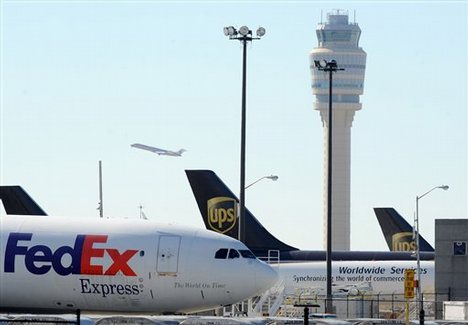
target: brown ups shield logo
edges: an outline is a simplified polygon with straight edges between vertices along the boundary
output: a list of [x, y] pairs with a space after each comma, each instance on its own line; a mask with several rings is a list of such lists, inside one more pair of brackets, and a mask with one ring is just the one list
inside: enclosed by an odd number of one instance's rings
[[413, 237], [413, 233], [411, 232], [400, 232], [402, 233], [397, 233], [392, 236], [392, 250], [395, 251], [412, 251], [416, 250], [416, 245], [412, 237]]
[[235, 226], [237, 218], [237, 203], [235, 199], [227, 197], [216, 197], [207, 201], [208, 217], [208, 223], [211, 229], [217, 232], [221, 233], [225, 233], [232, 229]]

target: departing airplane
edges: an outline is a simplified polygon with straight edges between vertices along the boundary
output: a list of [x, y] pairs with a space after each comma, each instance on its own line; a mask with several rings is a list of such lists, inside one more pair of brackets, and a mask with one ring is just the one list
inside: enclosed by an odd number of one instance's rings
[[[404, 269], [416, 269], [416, 259], [412, 252], [369, 251], [333, 251], [332, 256], [332, 270], [333, 284], [332, 291], [334, 295], [375, 294], [401, 294], [404, 290]], [[326, 251], [304, 251], [288, 245], [279, 240], [268, 232], [252, 214], [246, 208], [245, 217], [245, 242], [252, 252], [260, 257], [276, 257], [273, 252], [279, 252], [279, 259], [269, 258], [271, 265], [277, 268], [280, 279], [286, 294], [293, 294], [299, 291], [310, 292], [320, 295], [325, 293], [326, 287]], [[207, 229], [237, 238], [237, 198], [213, 171], [206, 170], [185, 170]], [[424, 292], [434, 292], [434, 252], [421, 252], [421, 287]]]
[[[237, 221], [237, 198], [232, 192], [213, 171], [207, 170], [185, 170], [204, 222], [207, 229], [222, 233], [237, 239], [238, 234]], [[245, 243], [255, 255], [262, 258], [270, 255], [278, 251], [280, 261], [325, 261], [327, 252], [315, 250], [312, 251], [300, 250], [281, 241], [275, 237], [246, 209], [245, 214]], [[386, 251], [332, 251], [332, 260], [355, 260], [359, 261], [370, 260], [415, 260], [414, 253], [407, 251], [394, 252]], [[421, 260], [434, 260], [434, 252], [421, 252], [420, 255]]]
[[259, 294], [273, 285], [278, 279], [277, 273], [267, 264], [257, 259], [247, 247], [239, 241], [207, 230], [158, 224], [148, 220], [130, 219], [106, 219], [22, 216], [5, 215], [0, 217], [0, 312], [57, 313], [73, 312], [77, 310], [99, 312], [169, 313], [207, 310], [223, 305], [229, 305]]
[[181, 149], [177, 151], [172, 151], [158, 148], [145, 145], [137, 143], [133, 144], [130, 146], [132, 147], [145, 150], [150, 151], [159, 155], [173, 156], [178, 157], [182, 156], [183, 153], [187, 151], [185, 149]]
[[[388, 246], [391, 251], [414, 251], [417, 249], [414, 237], [413, 228], [394, 208], [373, 208], [380, 225]], [[434, 252], [434, 248], [419, 234], [419, 247], [420, 251], [425, 251]]]

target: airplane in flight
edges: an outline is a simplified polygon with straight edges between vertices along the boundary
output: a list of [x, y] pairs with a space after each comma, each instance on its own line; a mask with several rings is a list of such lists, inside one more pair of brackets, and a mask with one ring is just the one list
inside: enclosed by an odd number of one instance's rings
[[[402, 293], [404, 289], [404, 270], [409, 268], [416, 269], [416, 259], [413, 253], [408, 251], [333, 251], [332, 258], [333, 294], [393, 294]], [[245, 214], [245, 244], [257, 256], [268, 261], [277, 268], [281, 282], [283, 283], [285, 292], [291, 294], [300, 290], [315, 290], [317, 294], [325, 293], [326, 284], [326, 251], [304, 251], [286, 244], [270, 234], [252, 214], [247, 208]], [[185, 170], [203, 219], [207, 229], [236, 238], [238, 233], [237, 226], [237, 198], [232, 192], [212, 170]], [[421, 287], [424, 292], [434, 292], [434, 252], [421, 252]]]
[[[29, 212], [42, 212], [42, 218], [35, 215], [0, 215], [0, 313], [70, 313], [79, 310], [85, 312], [156, 313], [181, 313], [212, 309], [224, 305], [229, 305], [259, 294], [271, 287], [278, 279], [277, 273], [267, 264], [257, 259], [244, 244], [229, 237], [205, 230], [171, 225], [163, 225], [148, 220], [51, 217], [30, 205]], [[2, 201], [9, 197], [2, 186]], [[11, 212], [12, 204], [7, 204], [4, 211]]]
[[[393, 208], [388, 207], [386, 208], [374, 208], [375, 214], [378, 220], [388, 246], [391, 251], [415, 251], [416, 249], [415, 235], [413, 232], [413, 227]], [[434, 252], [434, 248], [419, 234], [419, 247], [420, 251]]]
[[181, 149], [177, 151], [172, 151], [158, 148], [141, 144], [137, 143], [131, 145], [131, 147], [132, 147], [144, 150], [150, 151], [159, 155], [164, 155], [169, 156], [180, 157], [186, 151], [185, 149]]

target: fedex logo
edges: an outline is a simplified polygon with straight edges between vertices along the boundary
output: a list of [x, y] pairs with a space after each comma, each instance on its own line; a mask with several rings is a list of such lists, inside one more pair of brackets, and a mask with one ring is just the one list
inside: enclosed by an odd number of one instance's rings
[[[104, 275], [115, 276], [119, 271], [126, 276], [136, 276], [136, 272], [127, 264], [130, 260], [139, 250], [127, 250], [121, 253], [119, 250], [112, 248], [94, 248], [95, 243], [106, 243], [108, 235], [77, 235], [73, 247], [67, 246], [62, 246], [53, 251], [47, 245], [37, 245], [29, 247], [27, 242], [31, 241], [33, 233], [10, 233], [8, 239], [5, 252], [4, 268], [4, 272], [12, 273], [15, 272], [15, 261], [18, 256], [24, 256], [24, 263], [27, 270], [33, 274], [40, 275], [48, 273], [52, 267], [56, 273], [63, 276], [71, 274]], [[113, 263], [105, 270], [103, 265], [96, 261], [104, 257], [105, 254], [109, 255]], [[72, 261], [65, 265], [63, 260], [66, 255]]]

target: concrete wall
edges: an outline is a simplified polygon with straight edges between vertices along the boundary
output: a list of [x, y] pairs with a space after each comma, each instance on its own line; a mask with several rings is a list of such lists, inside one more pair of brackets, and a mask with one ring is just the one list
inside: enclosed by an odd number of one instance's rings
[[[449, 299], [453, 301], [468, 301], [468, 219], [437, 219], [435, 223], [435, 288], [437, 293], [449, 293]], [[466, 242], [467, 250], [464, 255], [454, 255], [454, 246], [456, 242]], [[459, 254], [461, 245], [456, 245]]]

